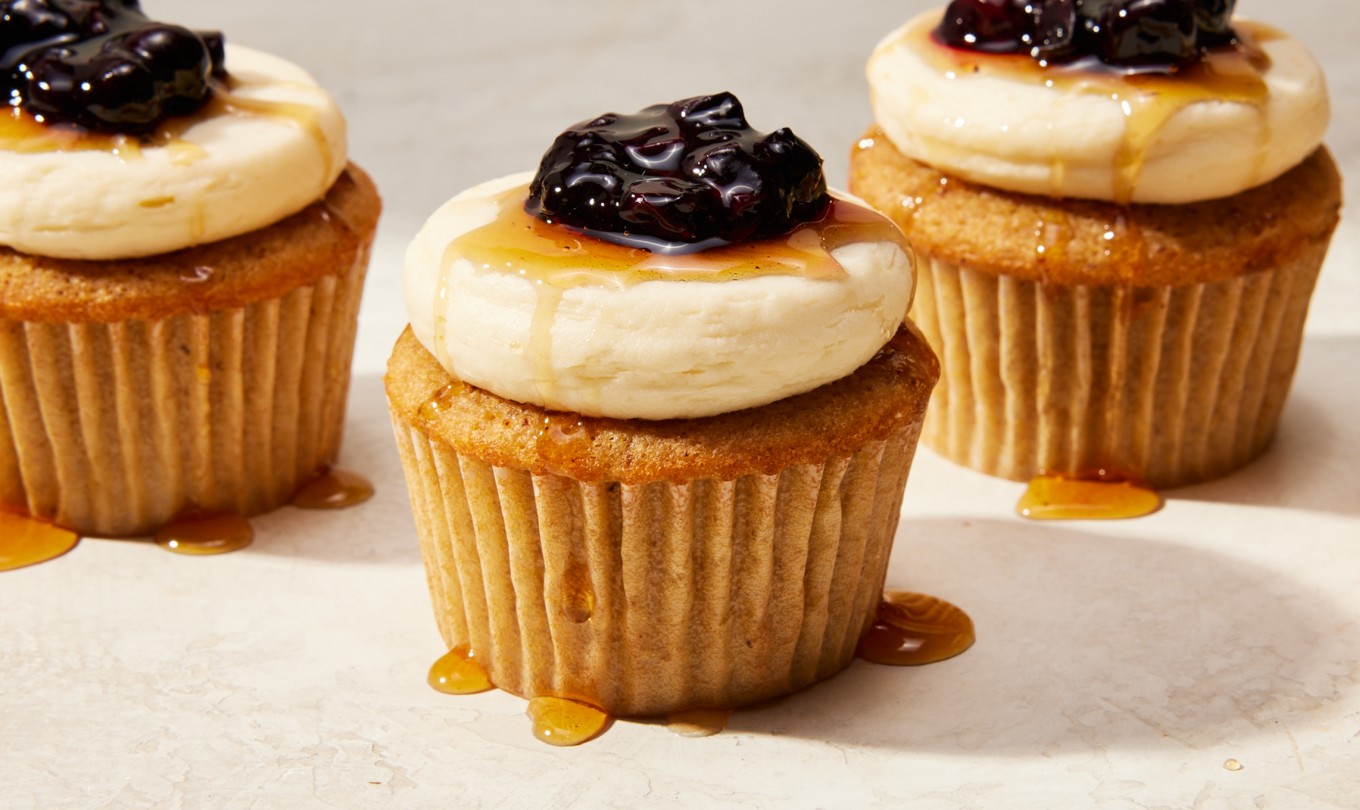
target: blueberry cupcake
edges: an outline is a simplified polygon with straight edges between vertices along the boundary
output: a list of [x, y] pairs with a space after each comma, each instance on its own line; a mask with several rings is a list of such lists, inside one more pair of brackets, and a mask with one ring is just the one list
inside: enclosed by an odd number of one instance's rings
[[359, 299], [380, 204], [369, 177], [347, 161], [345, 122], [333, 100], [300, 68], [264, 53], [223, 43], [223, 37], [148, 19], [135, 0], [0, 2], [0, 75], [12, 104], [0, 119], [0, 172], [8, 179], [0, 195], [0, 506], [92, 535], [140, 535], [188, 513], [253, 514], [279, 506], [335, 459], [340, 440]]
[[1309, 298], [1338, 217], [1341, 180], [1321, 141], [1330, 112], [1318, 64], [1295, 39], [1261, 24], [1233, 19], [1231, 0], [1137, 2], [960, 0], [912, 20], [883, 40], [870, 58], [868, 74], [876, 122], [853, 153], [851, 189], [902, 225], [922, 260], [914, 316], [942, 359], [943, 373], [923, 440], [942, 455], [985, 472], [1018, 480], [1040, 475], [1137, 479], [1162, 488], [1223, 476], [1263, 453], [1273, 437], [1296, 364]]
[[895, 226], [853, 200], [826, 192], [820, 157], [785, 128], [767, 136], [751, 130], [735, 97], [717, 94], [584, 121], [558, 136], [536, 173], [502, 178], [465, 191], [437, 210], [408, 248], [405, 286], [411, 323], [391, 357], [386, 384], [440, 629], [447, 643], [484, 667], [494, 685], [523, 696], [571, 698], [620, 717], [654, 715], [696, 708], [730, 708], [795, 691], [848, 666], [878, 604], [906, 480], [937, 366], [923, 339], [903, 322], [914, 284], [910, 250]]

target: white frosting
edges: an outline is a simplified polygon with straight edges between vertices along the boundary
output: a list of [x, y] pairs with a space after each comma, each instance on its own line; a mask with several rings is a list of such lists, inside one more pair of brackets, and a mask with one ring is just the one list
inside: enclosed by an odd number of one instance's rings
[[[1111, 200], [1118, 198], [1121, 145], [1137, 147], [1137, 125], [1153, 124], [1146, 147], [1122, 202], [1183, 203], [1232, 195], [1274, 179], [1306, 158], [1320, 144], [1330, 116], [1326, 87], [1320, 67], [1300, 42], [1284, 35], [1266, 37], [1260, 45], [1272, 63], [1264, 78], [1269, 95], [1263, 105], [1217, 100], [1190, 102], [1159, 124], [1157, 116], [1170, 110], [1151, 97], [1119, 99], [1095, 85], [1082, 89], [981, 73], [942, 71], [912, 47], [935, 47], [907, 34], [937, 24], [941, 14], [938, 9], [915, 18], [881, 42], [867, 64], [875, 119], [895, 146], [907, 156], [963, 178], [997, 188], [1033, 194]], [[1140, 122], [1126, 114], [1125, 102], [1134, 116], [1152, 116]]]
[[719, 282], [654, 280], [628, 285], [551, 287], [510, 272], [477, 268], [465, 257], [444, 255], [453, 240], [494, 220], [498, 210], [497, 197], [514, 186], [527, 184], [532, 175], [522, 174], [487, 182], [462, 193], [434, 212], [408, 248], [405, 266], [405, 296], [414, 334], [453, 376], [509, 399], [590, 415], [650, 419], [699, 417], [765, 404], [846, 376], [872, 357], [893, 336], [906, 314], [913, 288], [912, 259], [895, 242], [868, 242], [841, 246], [831, 254], [846, 271], [839, 281], [769, 274]]
[[33, 254], [76, 259], [117, 259], [157, 254], [231, 237], [273, 224], [321, 198], [346, 165], [346, 125], [336, 103], [303, 69], [277, 57], [239, 46], [228, 46], [226, 64], [234, 83], [232, 90], [205, 108], [217, 112], [194, 120], [172, 142], [105, 148], [0, 150], [0, 243]]

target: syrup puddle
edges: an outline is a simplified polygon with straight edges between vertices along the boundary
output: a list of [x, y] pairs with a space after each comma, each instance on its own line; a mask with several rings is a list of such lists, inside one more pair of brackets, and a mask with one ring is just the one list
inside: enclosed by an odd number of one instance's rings
[[461, 695], [478, 693], [490, 690], [493, 686], [485, 669], [475, 661], [472, 651], [465, 645], [459, 645], [436, 661], [430, 668], [427, 679], [430, 686], [441, 693]]
[[1135, 481], [1110, 477], [1080, 478], [1069, 478], [1053, 475], [1040, 475], [1033, 479], [1015, 509], [1021, 516], [1035, 520], [1071, 520], [1088, 519], [1103, 520], [1128, 519], [1146, 516], [1156, 512], [1163, 506], [1163, 499], [1156, 491]]
[[0, 571], [9, 571], [53, 560], [67, 553], [79, 543], [81, 537], [76, 533], [44, 521], [17, 514], [0, 512]]
[[238, 515], [227, 514], [205, 517], [190, 518], [173, 522], [154, 533], [154, 540], [158, 546], [174, 553], [195, 556], [206, 556], [228, 553], [248, 547], [253, 540], [253, 529], [247, 519]]
[[542, 741], [555, 746], [575, 746], [593, 739], [602, 733], [612, 721], [612, 717], [598, 708], [569, 699], [554, 697], [537, 697], [530, 700], [526, 713], [533, 723], [534, 735]]
[[899, 591], [888, 591], [879, 605], [875, 619], [857, 647], [857, 656], [867, 662], [897, 666], [913, 666], [935, 663], [957, 656], [973, 645], [975, 638], [973, 623], [966, 613], [949, 602], [923, 594]]
[[293, 506], [304, 509], [325, 510], [343, 509], [360, 504], [370, 499], [375, 492], [373, 484], [363, 477], [355, 473], [340, 469], [331, 469], [307, 483], [298, 491], [291, 502]]
[[666, 719], [668, 730], [681, 737], [698, 738], [717, 735], [727, 728], [732, 714], [732, 710], [704, 709], [693, 709], [669, 714]]

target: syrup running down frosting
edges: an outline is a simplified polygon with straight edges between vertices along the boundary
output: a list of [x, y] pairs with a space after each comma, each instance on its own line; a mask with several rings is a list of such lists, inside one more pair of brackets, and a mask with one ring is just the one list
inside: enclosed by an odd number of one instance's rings
[[1089, 62], [1044, 66], [1024, 54], [997, 54], [950, 48], [931, 35], [940, 15], [938, 10], [918, 16], [883, 40], [869, 60], [868, 74], [876, 120], [900, 152], [936, 168], [985, 185], [1023, 193], [1141, 203], [1182, 203], [1228, 196], [1270, 181], [1299, 163], [1320, 145], [1330, 115], [1322, 70], [1300, 42], [1267, 26], [1239, 19], [1234, 22], [1240, 44], [1212, 50], [1194, 64], [1174, 74], [1090, 69]]
[[414, 334], [454, 377], [507, 398], [595, 416], [655, 419], [698, 417], [765, 404], [845, 376], [871, 358], [896, 331], [910, 302], [914, 280], [910, 250], [899, 230], [886, 219], [846, 198], [835, 199], [825, 217], [783, 236], [683, 255], [662, 255], [601, 241], [537, 219], [521, 211], [529, 177], [526, 173], [487, 183], [456, 196], [430, 218], [407, 252], [406, 298]]

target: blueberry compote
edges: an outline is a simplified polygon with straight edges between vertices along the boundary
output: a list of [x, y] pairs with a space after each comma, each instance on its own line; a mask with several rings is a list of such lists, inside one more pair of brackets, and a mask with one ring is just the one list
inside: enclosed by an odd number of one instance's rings
[[92, 132], [143, 135], [153, 132], [164, 119], [197, 111], [212, 94], [211, 79], [225, 77], [223, 37], [217, 32], [199, 32], [149, 19], [141, 10], [139, 0], [0, 0], [0, 76], [10, 106], [20, 108], [45, 124], [71, 124]]
[[936, 32], [937, 39], [952, 47], [998, 53], [1024, 53], [1048, 65], [1089, 60], [1127, 70], [1174, 72], [1198, 61], [1206, 50], [1235, 44], [1236, 38], [1230, 23], [1235, 0], [952, 0]]
[[779, 236], [821, 216], [830, 204], [819, 154], [785, 127], [767, 135], [750, 128], [738, 99], [728, 92], [651, 106], [633, 115], [610, 113], [576, 125], [559, 135], [544, 157], [530, 187], [525, 211], [547, 222], [563, 225], [603, 240], [662, 253], [688, 253], [749, 240]]

